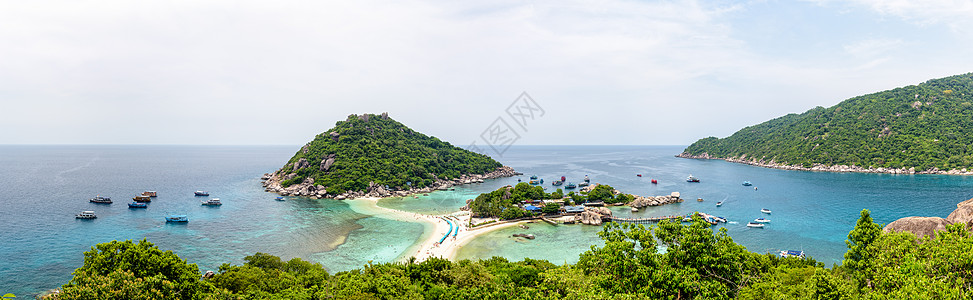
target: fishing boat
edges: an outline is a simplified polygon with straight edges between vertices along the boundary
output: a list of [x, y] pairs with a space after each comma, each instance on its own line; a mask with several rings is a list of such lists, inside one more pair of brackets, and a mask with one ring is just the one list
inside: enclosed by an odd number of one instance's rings
[[128, 207], [131, 208], [146, 208], [148, 207], [147, 203], [143, 202], [131, 202], [133, 203], [128, 203]]
[[723, 201], [720, 201], [716, 203], [717, 208], [718, 207], [721, 207], [723, 203]]
[[76, 215], [76, 219], [93, 219], [97, 218], [94, 211], [82, 211]]
[[697, 183], [701, 181], [696, 177], [690, 174], [687, 178], [686, 182], [695, 182]]
[[213, 198], [202, 202], [201, 205], [208, 206], [218, 206], [222, 205], [221, 200], [218, 198]]
[[590, 181], [589, 177], [587, 176], [589, 175], [585, 175], [584, 181], [585, 183], [589, 183]]
[[754, 222], [761, 223], [767, 223], [771, 222], [771, 220], [764, 218], [758, 218], [754, 220]]
[[761, 223], [751, 222], [750, 222], [745, 226], [753, 228], [764, 228], [765, 225]]
[[804, 251], [798, 250], [781, 250], [779, 254], [780, 256], [784, 258], [789, 257], [793, 257], [804, 258], [805, 256]]
[[652, 179], [651, 182], [653, 184], [658, 184], [658, 181], [656, 179]]
[[530, 180], [529, 183], [531, 185], [538, 185], [539, 183], [539, 181], [537, 180]]
[[762, 213], [768, 214], [771, 214], [772, 211], [768, 209], [764, 208], [760, 210]]
[[279, 196], [274, 199], [277, 201], [285, 201], [284, 197], [280, 196]]
[[537, 175], [534, 175], [530, 176], [531, 181], [532, 180], [534, 180], [538, 179], [538, 176]]
[[166, 222], [175, 222], [177, 223], [188, 222], [188, 216], [186, 215], [172, 214], [165, 216]]
[[89, 202], [94, 203], [107, 204], [111, 204], [112, 202], [112, 200], [108, 197], [95, 196], [97, 197], [89, 199]]
[[208, 191], [195, 191], [194, 194], [194, 196], [208, 196], [210, 195]]
[[590, 183], [586, 181], [584, 182], [578, 183], [577, 186], [582, 187], [589, 186], [590, 184]]
[[559, 186], [563, 184], [563, 181], [557, 180], [556, 180], [551, 184], [554, 186]]
[[566, 177], [565, 176], [561, 176], [560, 180], [563, 182], [567, 181], [566, 180]]
[[752, 186], [752, 183], [749, 181], [745, 181], [741, 184], [744, 186]]
[[135, 196], [137, 197], [133, 197], [133, 201], [138, 202], [150, 202], [151, 200], [150, 196]]
[[567, 183], [569, 184], [565, 185], [565, 189], [573, 189], [577, 188], [577, 185], [573, 183]]
[[141, 196], [153, 197], [157, 197], [157, 192], [155, 191], [146, 191], [142, 193]]

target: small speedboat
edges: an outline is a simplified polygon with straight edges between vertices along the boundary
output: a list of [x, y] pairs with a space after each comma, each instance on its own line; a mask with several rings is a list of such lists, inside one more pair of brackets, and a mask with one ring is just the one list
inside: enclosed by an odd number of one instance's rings
[[284, 197], [280, 196], [279, 196], [274, 199], [277, 201], [285, 201]]
[[765, 225], [761, 223], [751, 222], [750, 222], [745, 226], [753, 228], [764, 228]]
[[185, 215], [172, 214], [165, 217], [166, 221], [167, 222], [176, 222], [174, 223], [188, 222], [188, 217], [189, 216]]
[[771, 220], [764, 218], [758, 218], [754, 220], [754, 222], [761, 223], [767, 223], [771, 222]]
[[94, 203], [106, 204], [110, 204], [113, 202], [112, 201], [109, 197], [105, 197], [97, 196], [95, 198], [89, 199], [89, 202]]
[[141, 202], [131, 202], [133, 203], [128, 203], [128, 207], [131, 208], [146, 208], [148, 207], [147, 203]]
[[762, 213], [768, 214], [771, 214], [772, 211], [768, 209], [764, 208], [760, 210]]
[[722, 222], [726, 223], [727, 221], [728, 220], [724, 217], [719, 216], [721, 217], [719, 217], [715, 216], [713, 218], [715, 221]]
[[208, 191], [195, 191], [194, 194], [194, 196], [208, 196], [210, 195]]
[[690, 174], [687, 178], [686, 182], [695, 182], [697, 183], [701, 181], [696, 177]]
[[745, 181], [741, 184], [744, 186], [752, 186], [752, 183], [749, 181]]
[[529, 183], [531, 185], [538, 185], [539, 183], [539, 181], [537, 180], [530, 180]]
[[717, 208], [718, 207], [721, 207], [723, 205], [723, 201], [720, 201], [716, 203]]
[[96, 219], [97, 217], [94, 211], [82, 211], [76, 215], [76, 219]]
[[530, 176], [531, 181], [532, 180], [534, 180], [538, 179], [538, 176], [537, 175], [534, 175]]
[[577, 188], [577, 185], [573, 183], [567, 183], [569, 184], [565, 185], [565, 189], [573, 189]]
[[651, 182], [653, 184], [658, 184], [658, 181], [656, 179], [652, 179]]
[[213, 198], [202, 202], [201, 206], [202, 205], [207, 206], [218, 206], [222, 205], [221, 200], [218, 198]]

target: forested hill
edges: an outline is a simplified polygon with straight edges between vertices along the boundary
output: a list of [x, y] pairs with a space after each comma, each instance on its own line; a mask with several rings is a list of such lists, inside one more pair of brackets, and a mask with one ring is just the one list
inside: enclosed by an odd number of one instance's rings
[[679, 156], [731, 159], [766, 165], [795, 165], [807, 167], [817, 164], [830, 166], [843, 165], [865, 168], [892, 168], [903, 169], [914, 168], [918, 171], [973, 169], [973, 73], [930, 80], [923, 83], [851, 98], [829, 108], [817, 107], [800, 114], [791, 114], [740, 130], [727, 138], [708, 137], [693, 143]]
[[274, 176], [282, 176], [280, 185], [284, 187], [302, 183], [309, 178], [313, 178], [313, 185], [326, 187], [328, 194], [335, 195], [350, 191], [365, 191], [370, 183], [395, 189], [421, 188], [430, 184], [437, 179], [453, 179], [465, 174], [481, 174], [497, 170], [502, 165], [488, 156], [465, 150], [438, 139], [415, 131], [388, 117], [388, 113], [377, 114], [350, 115], [346, 120], [337, 122], [335, 127], [315, 136], [313, 140], [300, 149]]

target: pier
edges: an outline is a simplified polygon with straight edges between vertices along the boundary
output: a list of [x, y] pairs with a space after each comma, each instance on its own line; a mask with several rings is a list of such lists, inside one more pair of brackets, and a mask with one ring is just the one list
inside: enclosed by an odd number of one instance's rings
[[625, 223], [644, 224], [655, 223], [659, 222], [663, 220], [682, 220], [686, 216], [663, 216], [661, 217], [637, 218], [624, 218], [612, 217], [610, 220], [617, 223]]

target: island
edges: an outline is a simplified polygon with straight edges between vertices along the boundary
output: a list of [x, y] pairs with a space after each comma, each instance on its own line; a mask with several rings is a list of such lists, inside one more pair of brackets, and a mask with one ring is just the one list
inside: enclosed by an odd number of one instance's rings
[[373, 114], [350, 115], [346, 120], [337, 122], [333, 128], [315, 136], [313, 140], [306, 144], [282, 167], [275, 172], [266, 174], [261, 178], [266, 191], [288, 196], [343, 199], [361, 197], [383, 197], [400, 196], [446, 189], [456, 185], [474, 183], [489, 179], [519, 175], [514, 169], [503, 165], [488, 156], [459, 148], [437, 138], [420, 133], [390, 118], [387, 112], [379, 115]]
[[829, 108], [817, 107], [800, 114], [790, 114], [742, 129], [727, 138], [708, 137], [697, 141], [676, 156], [699, 159], [717, 159], [765, 167], [796, 170], [909, 174], [958, 174], [973, 175], [973, 114], [973, 73], [967, 73], [848, 99]]

